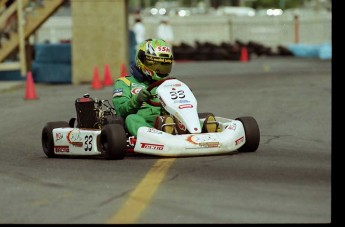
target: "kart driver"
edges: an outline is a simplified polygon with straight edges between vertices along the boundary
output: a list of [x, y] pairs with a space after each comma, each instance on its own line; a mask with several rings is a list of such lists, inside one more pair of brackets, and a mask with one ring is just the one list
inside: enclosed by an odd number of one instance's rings
[[[161, 39], [148, 39], [139, 44], [135, 58], [135, 63], [130, 66], [130, 71], [131, 75], [118, 78], [115, 82], [114, 88], [112, 96], [112, 101], [117, 114], [125, 119], [125, 127], [131, 135], [137, 137], [137, 131], [141, 126], [152, 127], [155, 125], [156, 117], [161, 115], [161, 107], [153, 106], [147, 103], [151, 99], [156, 102], [160, 102], [157, 98], [153, 98], [152, 94], [146, 89], [154, 82], [167, 78], [172, 69], [173, 57], [171, 46], [165, 41]], [[165, 116], [162, 120], [162, 125], [175, 122], [171, 116]], [[173, 133], [173, 128], [171, 127], [163, 127], [164, 131], [169, 133]], [[155, 94], [155, 88], [153, 88], [151, 92]]]

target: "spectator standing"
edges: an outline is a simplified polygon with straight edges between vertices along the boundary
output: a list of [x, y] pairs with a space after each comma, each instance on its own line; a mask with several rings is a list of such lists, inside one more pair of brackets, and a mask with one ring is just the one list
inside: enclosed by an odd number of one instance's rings
[[157, 34], [156, 32], [157, 38], [162, 39], [169, 43], [172, 46], [174, 43], [174, 36], [173, 29], [168, 19], [169, 18], [163, 18], [157, 28]]
[[136, 17], [135, 20], [135, 22], [132, 28], [133, 32], [135, 33], [136, 43], [137, 43], [136, 47], [137, 49], [138, 45], [144, 41], [145, 41], [146, 31], [144, 24], [143, 25], [141, 17]]
[[138, 45], [136, 41], [136, 37], [134, 32], [131, 28], [129, 31], [129, 61], [130, 65], [134, 64], [135, 62], [135, 57], [137, 45]]

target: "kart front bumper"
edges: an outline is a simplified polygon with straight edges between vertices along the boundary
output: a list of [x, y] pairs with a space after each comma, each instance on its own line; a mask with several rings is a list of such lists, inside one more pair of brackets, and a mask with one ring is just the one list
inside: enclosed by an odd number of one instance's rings
[[235, 151], [245, 144], [246, 140], [243, 126], [240, 121], [231, 121], [221, 132], [192, 134], [173, 135], [148, 127], [143, 127], [139, 128], [138, 133], [137, 140], [134, 148], [134, 152], [152, 155], [176, 157], [183, 156], [193, 156], [210, 155], [230, 153]]

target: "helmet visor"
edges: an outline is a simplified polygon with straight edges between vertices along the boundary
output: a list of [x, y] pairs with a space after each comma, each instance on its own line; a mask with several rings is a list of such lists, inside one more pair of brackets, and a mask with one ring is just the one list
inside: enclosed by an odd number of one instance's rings
[[172, 67], [172, 58], [166, 58], [151, 56], [145, 56], [144, 65], [150, 69], [156, 72], [158, 76], [159, 76], [163, 77], [168, 75], [171, 71]]

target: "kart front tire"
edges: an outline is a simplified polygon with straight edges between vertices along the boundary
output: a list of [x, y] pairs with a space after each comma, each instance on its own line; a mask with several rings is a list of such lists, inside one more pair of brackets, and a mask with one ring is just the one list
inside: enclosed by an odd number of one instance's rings
[[42, 145], [44, 153], [45, 153], [48, 158], [52, 158], [56, 157], [55, 153], [54, 152], [54, 141], [53, 132], [52, 134], [53, 129], [58, 128], [66, 127], [70, 127], [68, 122], [62, 121], [59, 121], [55, 122], [47, 122], [42, 131], [41, 138]]
[[242, 123], [244, 128], [246, 141], [244, 145], [237, 150], [240, 152], [255, 152], [258, 148], [260, 141], [260, 132], [259, 127], [256, 120], [252, 117], [251, 116], [248, 116], [244, 117], [240, 117], [235, 119], [238, 120]]
[[117, 160], [124, 159], [125, 154], [127, 145], [126, 140], [126, 133], [124, 127], [120, 124], [108, 124], [103, 127], [103, 128], [101, 132], [101, 140], [102, 153], [105, 159], [110, 160]]

